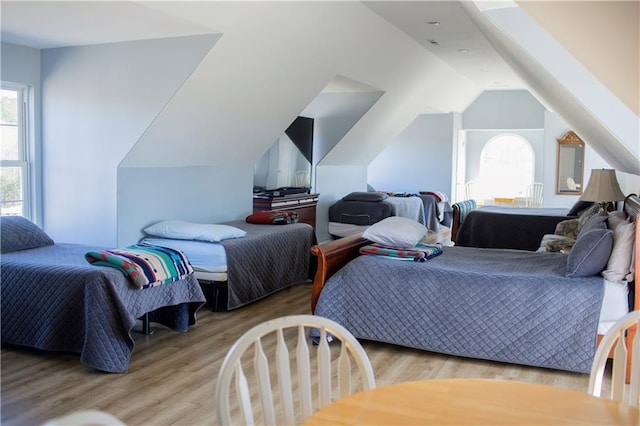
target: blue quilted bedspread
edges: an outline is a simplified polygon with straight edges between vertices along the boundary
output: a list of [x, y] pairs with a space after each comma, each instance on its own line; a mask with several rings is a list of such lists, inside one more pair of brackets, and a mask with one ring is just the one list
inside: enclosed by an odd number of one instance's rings
[[2, 343], [21, 345], [47, 350], [79, 352], [81, 362], [102, 371], [123, 373], [127, 371], [134, 344], [131, 332], [138, 318], [149, 312], [151, 321], [157, 322], [177, 331], [187, 331], [189, 325], [195, 324], [195, 313], [205, 301], [202, 291], [193, 274], [184, 279], [171, 284], [145, 289], [133, 286], [120, 271], [112, 268], [91, 265], [84, 258], [84, 254], [90, 247], [72, 244], [56, 244], [52, 246], [3, 254], [0, 261], [2, 271], [1, 290], [1, 335]]
[[390, 343], [447, 354], [579, 372], [589, 372], [594, 355], [599, 315], [604, 290], [603, 277], [565, 278], [566, 255], [558, 253], [540, 253], [511, 250], [495, 250], [461, 247], [443, 247], [443, 254], [427, 262], [404, 262], [372, 256], [360, 256], [340, 270], [327, 281], [318, 301], [315, 314], [335, 320], [359, 338]]

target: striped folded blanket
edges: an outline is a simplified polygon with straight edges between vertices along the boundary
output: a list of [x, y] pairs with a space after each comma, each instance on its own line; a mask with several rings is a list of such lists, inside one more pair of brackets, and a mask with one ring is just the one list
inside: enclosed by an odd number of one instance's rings
[[173, 282], [184, 278], [193, 273], [193, 269], [187, 257], [182, 251], [166, 247], [142, 243], [138, 243], [124, 248], [109, 250], [91, 250], [85, 253], [85, 260], [94, 265], [112, 267], [118, 269], [136, 286], [143, 288], [149, 288]]
[[422, 243], [418, 243], [413, 247], [409, 249], [399, 249], [387, 247], [375, 243], [373, 244], [364, 246], [359, 249], [360, 254], [381, 256], [404, 260], [412, 260], [416, 262], [423, 262], [442, 254], [442, 249], [440, 245], [427, 245]]
[[254, 213], [246, 217], [246, 223], [263, 224], [290, 224], [298, 222], [298, 213], [294, 211], [265, 211]]

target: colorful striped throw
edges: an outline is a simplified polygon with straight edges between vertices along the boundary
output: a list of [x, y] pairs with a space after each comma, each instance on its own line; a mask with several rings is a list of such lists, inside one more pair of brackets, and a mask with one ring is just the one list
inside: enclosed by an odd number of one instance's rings
[[138, 243], [124, 248], [109, 250], [91, 250], [85, 253], [85, 260], [94, 265], [112, 267], [118, 269], [136, 286], [143, 288], [149, 288], [173, 282], [184, 278], [193, 273], [193, 269], [187, 257], [182, 251], [166, 247], [142, 243]]
[[381, 256], [405, 260], [412, 260], [418, 262], [423, 262], [431, 259], [443, 253], [440, 245], [427, 245], [422, 243], [418, 243], [413, 247], [409, 249], [399, 249], [387, 247], [375, 243], [373, 244], [364, 246], [359, 249], [360, 254]]

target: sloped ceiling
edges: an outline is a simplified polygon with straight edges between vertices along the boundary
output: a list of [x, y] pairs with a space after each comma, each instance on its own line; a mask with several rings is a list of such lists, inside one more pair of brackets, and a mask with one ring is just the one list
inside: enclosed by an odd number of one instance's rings
[[385, 94], [321, 161], [322, 165], [366, 165], [418, 115], [426, 110], [460, 111], [480, 93], [480, 88], [358, 2], [198, 2], [194, 3], [160, 2], [147, 5], [154, 9], [219, 31], [223, 36], [187, 82], [159, 115], [122, 163], [121, 167], [143, 167], [228, 164], [253, 165], [292, 121], [337, 74], [380, 90]]
[[[2, 41], [42, 48], [210, 33], [223, 34], [222, 39], [176, 96], [158, 116], [123, 164], [145, 166], [145, 152], [161, 165], [196, 164], [203, 162], [254, 161], [282, 130], [338, 74], [386, 93], [323, 160], [327, 165], [366, 164], [421, 112], [462, 111], [484, 88], [525, 85], [543, 103], [558, 113], [613, 166], [629, 173], [640, 174], [638, 156], [639, 67], [638, 2], [616, 1], [520, 2], [521, 9], [512, 2], [431, 1], [317, 2], [110, 2], [2, 1]], [[547, 38], [554, 44], [556, 57], [550, 62], [534, 55], [535, 49], [527, 43]], [[588, 74], [596, 90], [576, 88], [571, 76], [564, 82], [552, 69], [570, 70], [581, 78]], [[184, 142], [198, 149], [178, 149]], [[426, 24], [442, 18], [442, 26]], [[237, 122], [244, 114], [251, 124]], [[457, 52], [470, 46], [468, 54]], [[525, 21], [527, 28], [513, 24]]]
[[511, 67], [515, 69], [528, 84], [532, 93], [547, 106], [561, 115], [594, 150], [614, 168], [623, 172], [640, 175], [640, 118], [618, 98], [562, 45], [552, 37], [523, 10], [517, 7], [479, 9], [471, 3], [465, 3], [465, 8], [481, 30]]
[[518, 5], [542, 27], [568, 50], [604, 84], [630, 109], [637, 115], [640, 115], [640, 1], [555, 1], [551, 2], [519, 1]]

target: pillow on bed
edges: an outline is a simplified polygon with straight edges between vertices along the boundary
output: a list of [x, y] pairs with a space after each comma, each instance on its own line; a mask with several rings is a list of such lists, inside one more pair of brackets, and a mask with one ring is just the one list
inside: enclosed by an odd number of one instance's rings
[[214, 242], [219, 242], [226, 239], [239, 238], [246, 236], [245, 231], [232, 226], [221, 224], [204, 224], [173, 220], [169, 220], [159, 222], [144, 229], [146, 234], [158, 237], [173, 239], [192, 240]]
[[43, 247], [53, 245], [54, 241], [40, 228], [35, 224], [29, 220], [21, 216], [2, 216], [0, 220], [0, 253], [6, 253], [23, 250]]
[[626, 221], [619, 223], [614, 226], [610, 226], [613, 231], [613, 247], [607, 263], [606, 268], [602, 273], [603, 278], [611, 281], [622, 282], [629, 274], [632, 266], [633, 250], [633, 246], [635, 238], [635, 222]]
[[372, 225], [365, 230], [362, 237], [374, 242], [387, 247], [398, 248], [410, 248], [415, 246], [427, 233], [427, 228], [423, 225], [413, 220], [404, 217], [396, 216], [392, 216]]
[[581, 227], [579, 232], [587, 232], [594, 229], [607, 229], [607, 223], [608, 215], [605, 211], [594, 215]]
[[599, 274], [606, 266], [612, 250], [613, 240], [613, 231], [608, 229], [594, 229], [589, 231], [580, 233], [567, 258], [567, 265], [566, 276], [571, 277], [585, 277]]
[[341, 199], [344, 201], [352, 201], [373, 202], [378, 202], [382, 201], [388, 197], [388, 195], [377, 192], [352, 192]]

